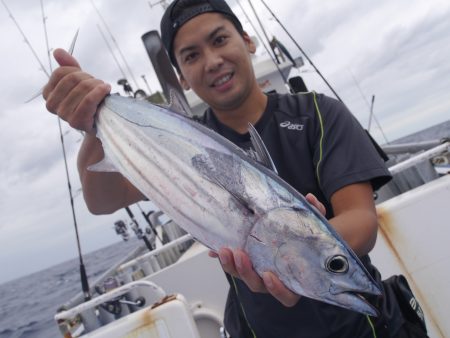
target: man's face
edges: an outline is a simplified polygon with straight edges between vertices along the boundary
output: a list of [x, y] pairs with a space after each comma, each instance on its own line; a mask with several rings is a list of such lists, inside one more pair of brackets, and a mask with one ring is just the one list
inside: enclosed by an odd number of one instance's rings
[[216, 13], [206, 13], [197, 16], [185, 23], [176, 34], [174, 41], [174, 54], [180, 69], [180, 82], [185, 89], [193, 89], [200, 98], [210, 105], [212, 109], [224, 111], [238, 108], [250, 95], [257, 85], [254, 75], [250, 54], [255, 52], [255, 45], [246, 33], [241, 36], [232, 23], [220, 14]]

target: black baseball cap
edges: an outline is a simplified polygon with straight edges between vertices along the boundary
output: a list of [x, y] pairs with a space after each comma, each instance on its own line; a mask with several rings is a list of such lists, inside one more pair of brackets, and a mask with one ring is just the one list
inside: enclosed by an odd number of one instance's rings
[[173, 52], [173, 41], [178, 30], [188, 21], [198, 15], [209, 12], [216, 12], [225, 15], [235, 26], [239, 33], [243, 34], [243, 28], [241, 23], [228, 5], [224, 0], [174, 0], [166, 10], [161, 20], [161, 39], [167, 51], [173, 65], [178, 68]]

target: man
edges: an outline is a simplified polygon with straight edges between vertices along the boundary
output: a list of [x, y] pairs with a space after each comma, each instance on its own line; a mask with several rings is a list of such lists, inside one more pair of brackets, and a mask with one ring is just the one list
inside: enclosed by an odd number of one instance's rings
[[[297, 96], [264, 94], [257, 84], [250, 58], [256, 47], [233, 12], [223, 0], [176, 0], [167, 9], [161, 22], [162, 40], [177, 71], [184, 89], [192, 89], [210, 106], [201, 121], [243, 148], [251, 147], [247, 127], [250, 121], [262, 136], [281, 176], [303, 194], [312, 193], [307, 196], [308, 200], [326, 215], [334, 227], [360, 257], [372, 274], [379, 278], [367, 255], [375, 243], [378, 223], [373, 200], [373, 188], [377, 188], [389, 180], [389, 173], [362, 129], [342, 104], [330, 98], [312, 93]], [[230, 290], [225, 313], [225, 325], [232, 337], [262, 337], [266, 338], [313, 337], [365, 337], [387, 337], [383, 322], [360, 314], [299, 296], [287, 289], [273, 273], [265, 272], [262, 278], [256, 274], [246, 252], [223, 247], [219, 252], [210, 254], [219, 258], [230, 282]], [[103, 159], [103, 150], [93, 128], [97, 106], [110, 90], [110, 86], [82, 71], [74, 58], [60, 49], [53, 54], [61, 67], [56, 70], [44, 90], [48, 110], [57, 114], [75, 128], [87, 131], [78, 156], [78, 166], [85, 200], [91, 212], [98, 214], [111, 212], [143, 199], [143, 195], [120, 174], [91, 172], [86, 167]], [[401, 322], [392, 322], [392, 332], [396, 332]], [[293, 129], [285, 128], [288, 124], [298, 126]]]

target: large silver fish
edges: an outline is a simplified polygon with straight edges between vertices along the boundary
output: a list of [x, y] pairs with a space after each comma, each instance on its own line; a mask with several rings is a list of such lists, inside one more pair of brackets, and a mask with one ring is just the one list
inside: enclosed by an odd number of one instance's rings
[[[118, 96], [108, 96], [99, 111], [97, 117], [97, 134], [105, 150], [105, 160], [93, 166], [92, 170], [103, 171], [116, 170], [122, 174], [163, 211], [201, 243], [214, 250], [224, 247], [243, 249], [247, 252], [257, 273], [273, 271], [289, 289], [298, 294], [370, 315], [376, 315], [376, 310], [359, 294], [380, 294], [380, 289], [354, 253], [321, 214], [310, 205], [302, 195], [284, 181], [273, 171], [221, 136], [195, 121], [179, 113], [144, 102]], [[260, 158], [265, 157], [266, 164], [269, 157], [257, 133], [253, 129], [252, 138]]]

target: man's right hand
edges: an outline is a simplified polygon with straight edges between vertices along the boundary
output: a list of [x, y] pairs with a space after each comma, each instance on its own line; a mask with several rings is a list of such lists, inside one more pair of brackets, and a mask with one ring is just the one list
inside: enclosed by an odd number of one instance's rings
[[43, 96], [46, 101], [46, 106], [49, 111], [58, 115], [59, 117], [68, 122], [71, 127], [90, 133], [94, 133], [94, 119], [98, 106], [101, 102], [110, 92], [111, 86], [98, 79], [94, 78], [89, 74], [82, 71], [76, 59], [64, 50], [60, 49], [56, 49], [53, 54], [60, 67], [53, 72], [49, 81], [43, 91]]

